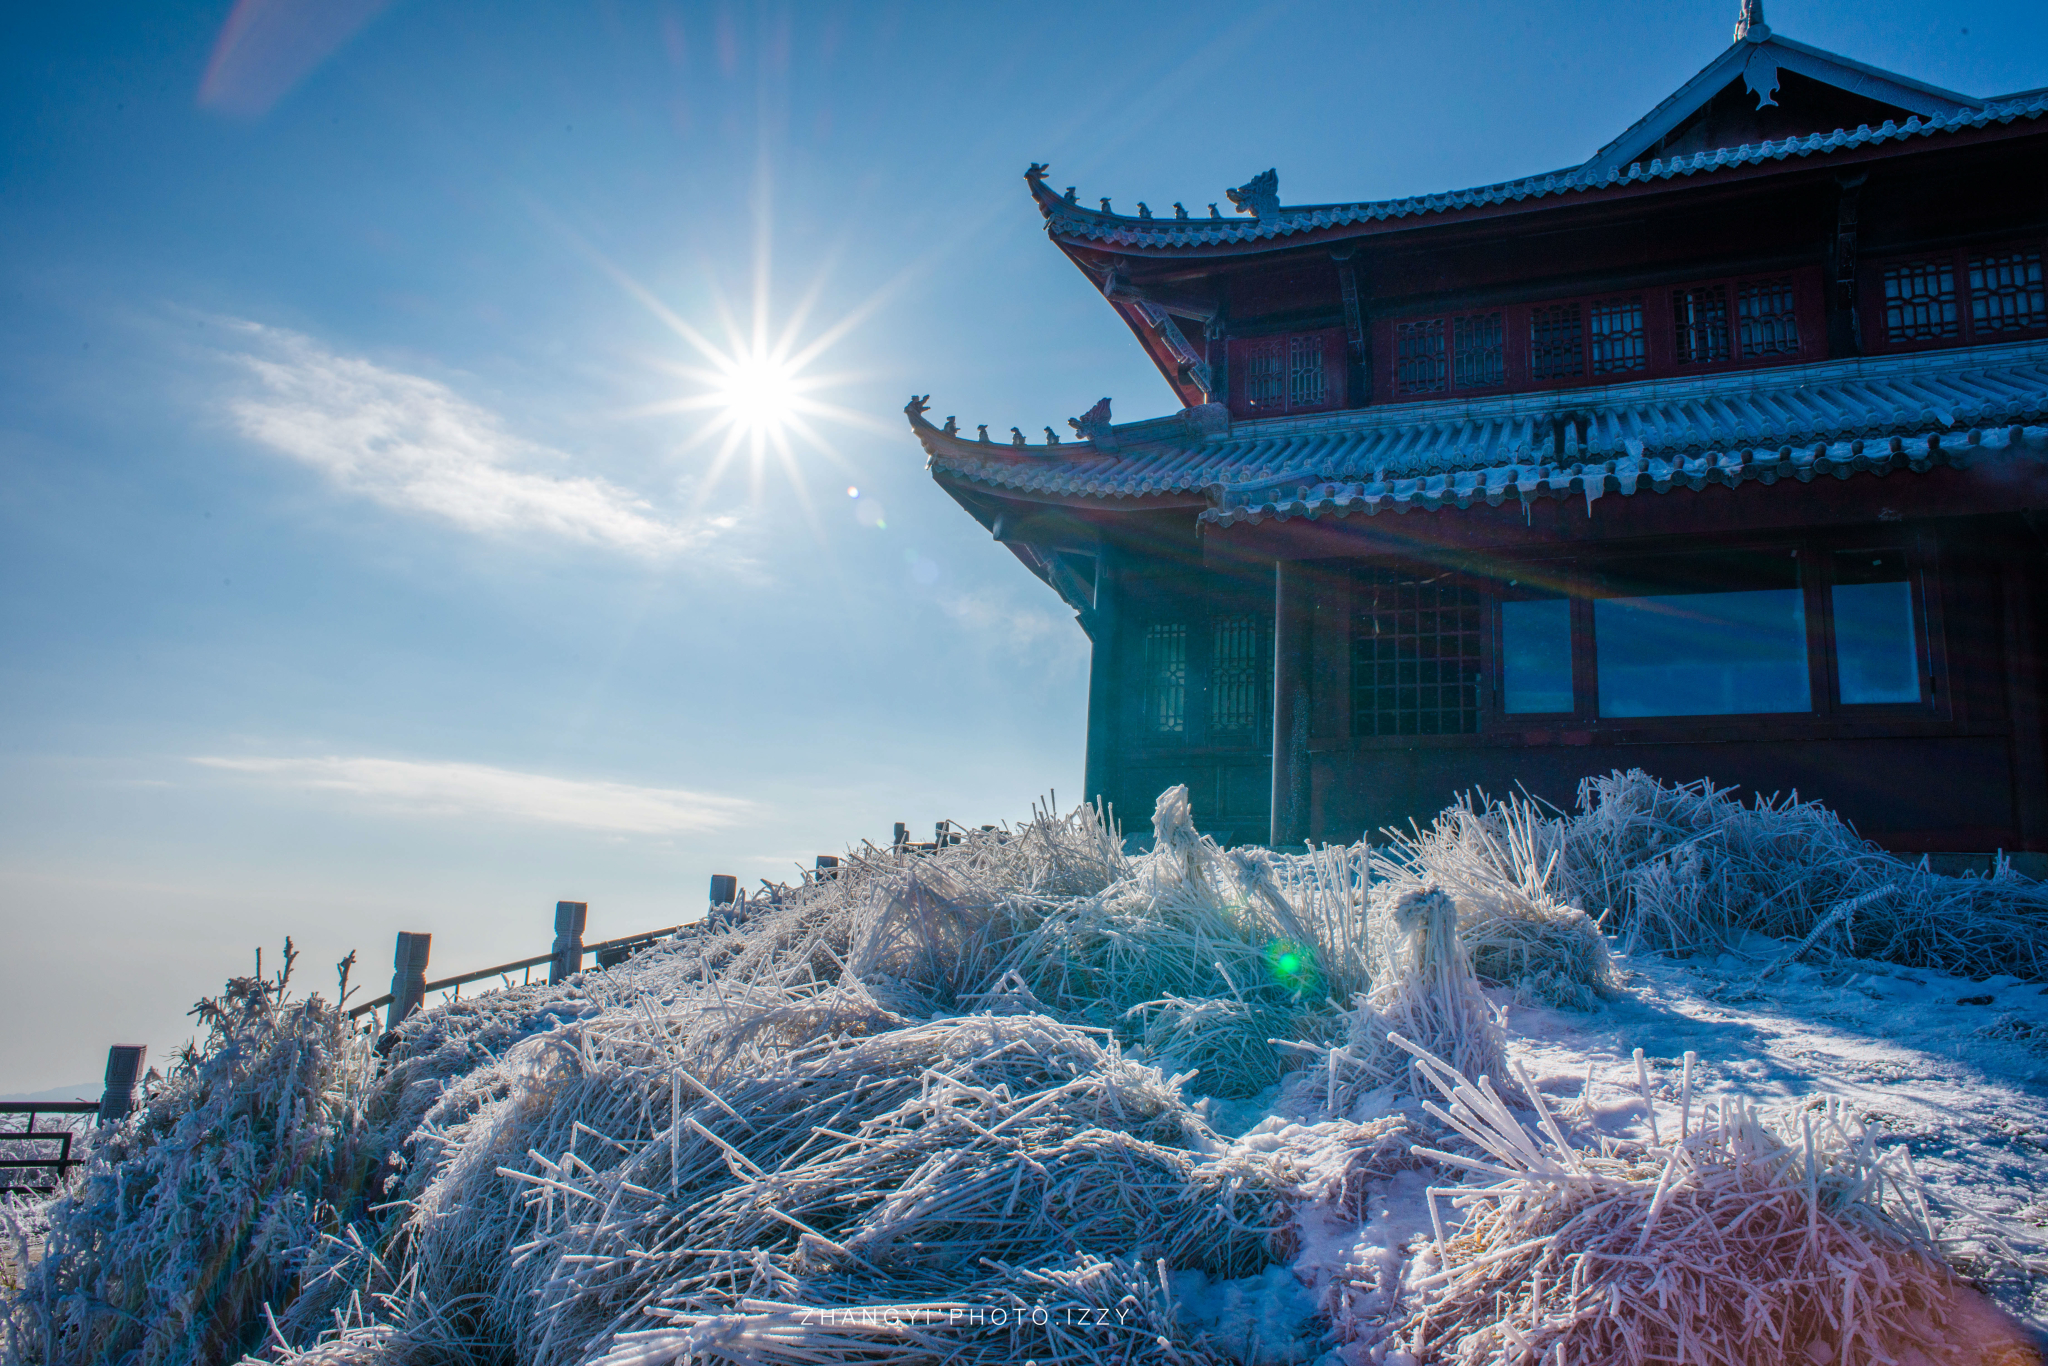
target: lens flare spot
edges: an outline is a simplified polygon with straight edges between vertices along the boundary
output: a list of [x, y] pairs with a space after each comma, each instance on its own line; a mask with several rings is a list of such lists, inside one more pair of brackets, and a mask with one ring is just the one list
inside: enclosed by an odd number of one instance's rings
[[1322, 979], [1311, 948], [1285, 940], [1275, 939], [1266, 946], [1264, 956], [1269, 974], [1274, 982], [1297, 997], [1319, 997], [1322, 993]]

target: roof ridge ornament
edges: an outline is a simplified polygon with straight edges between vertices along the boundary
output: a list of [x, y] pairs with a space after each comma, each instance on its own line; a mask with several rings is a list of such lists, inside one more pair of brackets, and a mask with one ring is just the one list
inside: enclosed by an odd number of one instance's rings
[[1748, 42], [1761, 44], [1771, 36], [1771, 30], [1765, 21], [1762, 0], [1739, 0], [1739, 10], [1732, 41], [1736, 43]]
[[1744, 65], [1743, 80], [1747, 90], [1756, 96], [1758, 110], [1768, 106], [1777, 107], [1777, 102], [1773, 97], [1780, 87], [1779, 65], [1768, 50], [1758, 47], [1751, 52]]
[[1277, 168], [1269, 169], [1242, 186], [1226, 190], [1226, 196], [1240, 212], [1248, 213], [1259, 219], [1278, 218], [1281, 212], [1277, 192]]
[[1067, 424], [1076, 431], [1080, 439], [1092, 442], [1098, 450], [1114, 450], [1117, 444], [1111, 424], [1111, 399], [1105, 396], [1080, 417], [1067, 419]]

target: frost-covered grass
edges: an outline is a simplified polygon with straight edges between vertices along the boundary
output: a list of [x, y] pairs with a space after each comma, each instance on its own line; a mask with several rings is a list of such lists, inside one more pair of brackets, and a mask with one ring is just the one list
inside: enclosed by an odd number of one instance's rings
[[[1590, 783], [1578, 814], [1473, 800], [1403, 837], [1294, 854], [1219, 849], [1195, 829], [1183, 789], [1161, 796], [1150, 853], [1131, 855], [1099, 811], [1050, 812], [925, 855], [862, 847], [831, 878], [763, 891], [736, 922], [703, 926], [613, 969], [434, 1006], [380, 1042], [280, 980], [241, 979], [202, 1009], [209, 1037], [97, 1151], [71, 1195], [16, 1219], [21, 1285], [5, 1301], [9, 1360], [24, 1362], [522, 1363], [1109, 1362], [1698, 1361], [1944, 1358], [1973, 1304], [1959, 1268], [2023, 1308], [2039, 1231], [2024, 1203], [1990, 1221], [1967, 1214], [1970, 1172], [1900, 1150], [1869, 1097], [1815, 1101], [1834, 1068], [1745, 1075], [1738, 1035], [1677, 1077], [1654, 1056], [1617, 1091], [1611, 1034], [1663, 1039], [1808, 1000], [1818, 983], [2002, 969], [2000, 1007], [1971, 1056], [2000, 1065], [2033, 1056], [2034, 1011], [2017, 993], [2045, 956], [2040, 889], [2020, 878], [1938, 879], [1860, 844], [1830, 814], [1804, 803], [1745, 808], [1701, 785], [1669, 789], [1633, 773]], [[2048, 1140], [2048, 1109], [2018, 1076], [1980, 1092]], [[1698, 982], [1659, 949], [1704, 947], [1725, 966]], [[1916, 919], [1962, 906], [1989, 924], [1920, 934]], [[1876, 1045], [1889, 1067], [1930, 1070], [1909, 1048]], [[48, 1244], [25, 1255], [32, 1219]]]

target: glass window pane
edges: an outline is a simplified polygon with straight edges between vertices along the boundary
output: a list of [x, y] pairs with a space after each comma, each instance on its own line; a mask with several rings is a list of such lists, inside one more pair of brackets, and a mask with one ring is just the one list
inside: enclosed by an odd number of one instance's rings
[[1833, 557], [1834, 586], [1831, 590], [1838, 683], [1842, 704], [1918, 703], [1921, 699], [1911, 584], [1902, 551], [1840, 552]]
[[1560, 713], [1573, 711], [1570, 616], [1570, 601], [1560, 598], [1501, 602], [1502, 634], [1503, 712], [1509, 713]]
[[1599, 712], [1604, 717], [1711, 715], [1811, 711], [1802, 593], [1798, 588], [1603, 598], [1594, 603]]

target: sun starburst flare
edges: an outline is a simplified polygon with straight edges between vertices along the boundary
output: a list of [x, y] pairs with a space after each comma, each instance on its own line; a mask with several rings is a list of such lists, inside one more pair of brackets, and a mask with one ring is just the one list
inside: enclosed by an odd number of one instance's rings
[[782, 467], [799, 499], [810, 508], [798, 460], [804, 448], [843, 468], [848, 463], [827, 436], [830, 425], [857, 427], [886, 434], [895, 431], [867, 414], [827, 399], [825, 392], [865, 377], [857, 371], [820, 369], [820, 360], [877, 309], [900, 281], [890, 281], [829, 325], [813, 326], [813, 317], [829, 273], [824, 271], [787, 315], [778, 317], [773, 301], [768, 243], [757, 239], [749, 304], [744, 319], [714, 281], [711, 291], [711, 326], [695, 325], [614, 264], [597, 257], [606, 273], [661, 321], [696, 354], [687, 360], [656, 358], [652, 364], [684, 381], [689, 392], [632, 410], [638, 416], [702, 413], [708, 417], [672, 451], [677, 460], [715, 444], [715, 453], [695, 483], [699, 503], [711, 496], [729, 468], [744, 456], [755, 497], [771, 462]]

